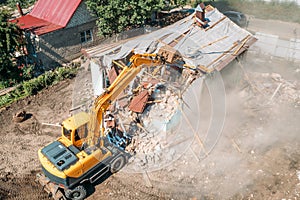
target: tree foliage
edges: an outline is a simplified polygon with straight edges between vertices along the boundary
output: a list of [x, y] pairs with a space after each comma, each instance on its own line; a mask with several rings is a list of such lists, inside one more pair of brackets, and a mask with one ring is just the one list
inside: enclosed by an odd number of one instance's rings
[[[141, 26], [145, 24], [146, 20], [150, 18], [152, 13], [163, 9], [167, 5], [165, 0], [160, 0], [107, 0], [87, 0], [86, 3], [89, 10], [96, 15], [98, 19], [97, 24], [100, 34], [105, 36], [110, 35], [124, 31], [132, 28], [136, 28]], [[167, 4], [183, 4], [187, 1], [181, 0], [176, 1], [171, 1]]]
[[23, 1], [17, 0], [2, 0], [2, 1], [0, 0], [0, 4], [8, 6], [14, 9], [16, 9], [16, 3], [19, 3], [20, 4], [22, 8], [26, 8], [32, 5], [37, 1], [35, 0], [21, 0]]
[[1, 81], [10, 79], [11, 78], [15, 76], [18, 71], [17, 67], [15, 67], [14, 68], [12, 59], [14, 58], [14, 54], [17, 49], [21, 46], [22, 42], [22, 33], [19, 27], [15, 24], [8, 21], [10, 16], [7, 11], [3, 10], [1, 10], [0, 17], [0, 79]]

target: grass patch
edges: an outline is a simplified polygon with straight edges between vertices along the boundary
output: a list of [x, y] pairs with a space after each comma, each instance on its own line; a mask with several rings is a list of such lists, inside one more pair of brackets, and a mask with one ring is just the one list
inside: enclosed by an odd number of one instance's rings
[[300, 23], [300, 6], [298, 6], [296, 2], [282, 2], [274, 0], [270, 2], [265, 2], [261, 0], [252, 0], [254, 1], [246, 0], [222, 0], [218, 1], [207, 1], [206, 4], [210, 4], [217, 8], [222, 12], [232, 10], [241, 12], [250, 15], [254, 16], [261, 19], [271, 19], [284, 21], [291, 22]]
[[0, 108], [8, 105], [18, 100], [28, 96], [37, 94], [39, 91], [47, 87], [57, 83], [65, 79], [69, 79], [75, 77], [75, 76], [77, 72], [77, 68], [71, 67], [61, 67], [57, 68], [53, 71], [49, 71], [37, 77], [27, 81], [25, 81], [21, 84], [14, 90], [2, 96], [0, 96]]

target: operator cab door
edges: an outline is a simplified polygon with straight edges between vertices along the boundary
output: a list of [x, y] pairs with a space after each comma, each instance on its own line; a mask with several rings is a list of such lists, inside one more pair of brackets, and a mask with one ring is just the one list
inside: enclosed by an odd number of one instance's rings
[[75, 146], [80, 149], [82, 146], [88, 134], [88, 129], [87, 124], [85, 124], [81, 126], [75, 130], [74, 135], [74, 144], [73, 142], [74, 146]]

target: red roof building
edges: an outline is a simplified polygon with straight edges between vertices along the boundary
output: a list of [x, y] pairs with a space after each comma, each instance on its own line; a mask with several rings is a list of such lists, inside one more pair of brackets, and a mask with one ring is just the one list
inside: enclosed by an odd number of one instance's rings
[[24, 15], [20, 6], [18, 9], [21, 15], [21, 16], [10, 21], [18, 24], [25, 32], [27, 43], [27, 47], [28, 57], [30, 57], [33, 63], [42, 63], [41, 65], [46, 69], [52, 68], [71, 61], [81, 55], [80, 49], [88, 47], [98, 44], [100, 40], [97, 34], [98, 30], [96, 24], [96, 19], [89, 11], [84, 0], [38, 0], [35, 4], [33, 8], [28, 14]]
[[47, 33], [66, 27], [71, 18], [80, 4], [82, 0], [39, 0], [35, 5], [32, 11], [28, 14], [20, 17], [12, 21], [17, 23], [22, 29], [31, 31], [37, 35], [41, 35]]

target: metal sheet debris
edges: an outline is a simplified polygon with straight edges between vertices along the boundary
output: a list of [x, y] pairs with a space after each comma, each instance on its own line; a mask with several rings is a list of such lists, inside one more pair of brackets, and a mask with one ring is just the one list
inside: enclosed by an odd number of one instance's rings
[[144, 90], [137, 95], [138, 96], [133, 97], [133, 98], [130, 103], [129, 105], [129, 109], [134, 112], [141, 113], [142, 113], [145, 107], [149, 97], [149, 94], [147, 90]]

